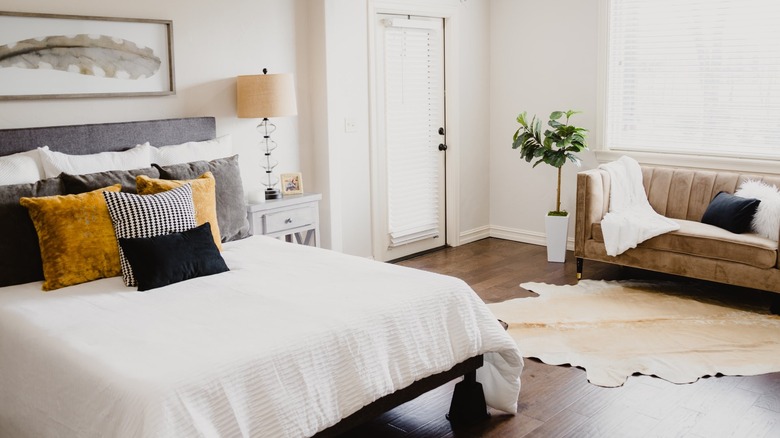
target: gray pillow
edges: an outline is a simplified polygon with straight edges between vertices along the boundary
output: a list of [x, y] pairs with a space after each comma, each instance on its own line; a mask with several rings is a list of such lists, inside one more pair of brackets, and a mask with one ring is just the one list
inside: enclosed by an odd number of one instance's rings
[[0, 287], [26, 283], [44, 280], [38, 237], [35, 228], [26, 208], [20, 205], [19, 200], [23, 197], [36, 197], [60, 195], [64, 193], [60, 178], [52, 178], [28, 184], [0, 186], [0, 227], [3, 231], [3, 235], [0, 239]]
[[160, 171], [160, 178], [172, 180], [184, 180], [196, 178], [209, 171], [214, 175], [216, 186], [216, 197], [217, 219], [222, 242], [226, 242], [243, 239], [250, 235], [243, 189], [238, 160], [238, 154], [231, 157], [216, 159], [208, 162], [200, 161], [164, 166], [153, 164]]
[[141, 175], [145, 175], [151, 178], [160, 178], [159, 170], [153, 167], [130, 170], [119, 170], [109, 171], [80, 175], [74, 175], [63, 173], [59, 176], [62, 180], [66, 194], [78, 194], [92, 191], [117, 184], [122, 184], [122, 192], [137, 194], [136, 185], [136, 176]]

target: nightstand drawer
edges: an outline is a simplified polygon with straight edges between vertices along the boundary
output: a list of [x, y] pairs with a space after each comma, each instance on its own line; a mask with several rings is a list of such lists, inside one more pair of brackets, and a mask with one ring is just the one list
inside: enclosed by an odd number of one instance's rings
[[265, 233], [269, 234], [313, 224], [314, 220], [314, 213], [312, 208], [308, 207], [295, 209], [279, 212], [266, 214], [264, 217], [265, 223]]

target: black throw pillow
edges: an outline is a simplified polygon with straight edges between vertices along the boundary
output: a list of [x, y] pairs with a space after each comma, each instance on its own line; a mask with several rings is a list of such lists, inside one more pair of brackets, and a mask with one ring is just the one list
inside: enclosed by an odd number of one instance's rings
[[701, 222], [719, 227], [735, 233], [743, 233], [751, 230], [751, 223], [760, 202], [758, 199], [744, 198], [720, 191], [713, 199], [708, 206], [702, 218]]
[[144, 291], [198, 277], [229, 271], [227, 266], [213, 240], [210, 223], [208, 222], [186, 231], [145, 238], [119, 238], [118, 241], [130, 265], [138, 285], [138, 291]]

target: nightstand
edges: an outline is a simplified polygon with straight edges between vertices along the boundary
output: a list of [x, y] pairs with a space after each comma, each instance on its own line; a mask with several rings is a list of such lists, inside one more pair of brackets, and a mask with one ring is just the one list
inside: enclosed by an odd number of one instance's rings
[[254, 234], [280, 238], [284, 237], [285, 241], [320, 247], [319, 214], [319, 202], [322, 198], [322, 194], [302, 194], [300, 195], [288, 195], [280, 199], [266, 200], [266, 202], [247, 205], [247, 215], [250, 226], [250, 232]]

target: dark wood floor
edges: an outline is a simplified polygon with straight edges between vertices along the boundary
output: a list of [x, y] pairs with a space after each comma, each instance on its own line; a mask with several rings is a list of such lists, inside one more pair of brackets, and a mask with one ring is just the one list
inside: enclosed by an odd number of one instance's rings
[[[634, 376], [621, 388], [601, 388], [588, 383], [584, 371], [573, 367], [547, 365], [532, 359], [525, 359], [518, 415], [512, 416], [491, 410], [492, 417], [478, 426], [454, 430], [445, 418], [455, 381], [430, 392], [389, 412], [347, 435], [351, 437], [649, 437], [780, 437], [780, 373], [746, 377], [708, 377], [691, 384], [677, 385], [650, 376]], [[488, 303], [534, 294], [519, 287], [520, 282], [534, 281], [555, 284], [572, 284], [575, 277], [575, 265], [571, 252], [565, 264], [547, 262], [544, 247], [491, 238], [454, 248], [450, 248], [401, 262], [405, 265], [462, 278]], [[767, 308], [776, 295], [757, 291], [702, 283], [721, 299]], [[584, 279], [618, 279], [658, 277], [654, 274], [593, 262], [585, 262]]]

